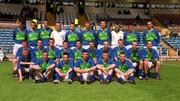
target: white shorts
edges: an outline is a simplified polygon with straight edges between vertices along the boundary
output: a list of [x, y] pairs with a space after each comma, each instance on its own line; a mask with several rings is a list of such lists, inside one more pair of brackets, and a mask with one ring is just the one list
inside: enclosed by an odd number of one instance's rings
[[15, 44], [13, 47], [13, 55], [17, 56], [16, 55], [16, 54], [19, 48], [22, 47], [22, 44]]
[[124, 47], [127, 49], [127, 50], [133, 47], [131, 46], [133, 45], [128, 45]]
[[89, 45], [82, 45], [82, 49], [83, 48], [87, 50], [89, 47]]

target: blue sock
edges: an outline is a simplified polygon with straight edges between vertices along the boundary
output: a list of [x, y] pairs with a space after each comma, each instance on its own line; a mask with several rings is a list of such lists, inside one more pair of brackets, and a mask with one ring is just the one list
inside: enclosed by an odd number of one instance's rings
[[134, 76], [130, 76], [128, 79], [131, 81], [134, 80]]
[[118, 81], [122, 81], [124, 80], [120, 77], [119, 79], [118, 77]]
[[99, 81], [102, 81], [103, 79], [103, 75], [101, 73], [99, 76]]
[[61, 78], [59, 74], [57, 72], [55, 75], [55, 79], [60, 80]]
[[160, 74], [155, 72], [154, 76], [155, 74], [155, 77], [160, 76], [158, 75]]
[[84, 81], [82, 75], [81, 75], [79, 76], [78, 77], [79, 81]]
[[145, 73], [145, 76], [148, 77], [149, 77], [148, 73]]
[[111, 79], [111, 75], [109, 74], [108, 73], [107, 78], [106, 80], [110, 81]]
[[41, 79], [42, 81], [46, 81], [46, 78], [43, 74], [43, 77]]
[[73, 77], [73, 72], [70, 72], [69, 75], [68, 79], [71, 79], [72, 81]]
[[138, 69], [138, 76], [141, 76], [142, 74], [142, 69]]
[[88, 79], [91, 81], [93, 81], [93, 75], [89, 75]]

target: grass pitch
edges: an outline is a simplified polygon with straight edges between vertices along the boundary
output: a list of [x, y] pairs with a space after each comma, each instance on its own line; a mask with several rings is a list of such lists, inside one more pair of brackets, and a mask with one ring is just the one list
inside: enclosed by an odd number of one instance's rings
[[100, 85], [99, 82], [95, 82], [90, 85], [80, 85], [80, 83], [76, 81], [71, 85], [69, 85], [65, 82], [55, 85], [52, 83], [45, 83], [35, 84], [34, 81], [30, 80], [25, 80], [24, 82], [20, 83], [18, 82], [17, 78], [12, 77], [11, 72], [12, 74], [12, 65], [11, 63], [7, 61], [2, 61], [4, 62], [0, 62], [0, 101], [180, 101], [180, 62], [164, 62], [161, 66], [161, 70], [160, 74], [162, 80], [148, 79], [150, 80], [137, 80], [137, 77], [136, 80], [137, 85], [136, 83], [135, 85], [129, 84], [122, 85], [116, 82], [113, 82], [108, 85]]

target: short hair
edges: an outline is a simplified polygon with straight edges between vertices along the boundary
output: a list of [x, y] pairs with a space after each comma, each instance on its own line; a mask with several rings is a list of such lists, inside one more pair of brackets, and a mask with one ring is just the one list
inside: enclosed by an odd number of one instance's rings
[[89, 41], [89, 43], [94, 43], [95, 45], [94, 41]]
[[69, 53], [68, 52], [64, 52], [63, 55], [68, 55], [69, 58]]
[[82, 43], [81, 42], [80, 40], [77, 40], [76, 43], [78, 42]]
[[48, 51], [47, 50], [43, 50], [42, 54], [45, 53], [49, 54], [48, 53]]
[[103, 54], [108, 54], [108, 51], [107, 50], [103, 50]]
[[40, 39], [38, 39], [37, 42], [39, 41], [43, 41]]
[[125, 41], [122, 39], [118, 39], [118, 41]]
[[64, 45], [64, 43], [68, 43], [67, 39], [66, 41], [65, 39], [63, 42]]
[[25, 42], [28, 43], [28, 41], [26, 40], [22, 40], [22, 44], [23, 43]]
[[86, 50], [82, 50], [82, 55], [84, 53], [88, 53], [88, 51]]
[[49, 41], [52, 40], [54, 41], [54, 38], [50, 38]]
[[125, 55], [125, 52], [120, 52], [119, 56], [120, 55]]
[[48, 19], [44, 19], [43, 21], [47, 21], [48, 23]]
[[24, 47], [22, 51], [22, 52], [27, 51], [29, 52], [29, 48], [28, 47]]

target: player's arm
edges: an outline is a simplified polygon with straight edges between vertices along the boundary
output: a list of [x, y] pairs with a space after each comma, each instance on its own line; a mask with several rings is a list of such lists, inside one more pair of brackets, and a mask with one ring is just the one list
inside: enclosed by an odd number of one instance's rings
[[106, 69], [108, 69], [106, 70], [114, 69], [116, 65], [114, 64], [109, 65]]
[[32, 62], [22, 62], [21, 60], [20, 64], [23, 65], [34, 65], [34, 63]]
[[114, 72], [124, 75], [126, 74], [124, 73], [117, 68], [113, 69], [116, 71]]

